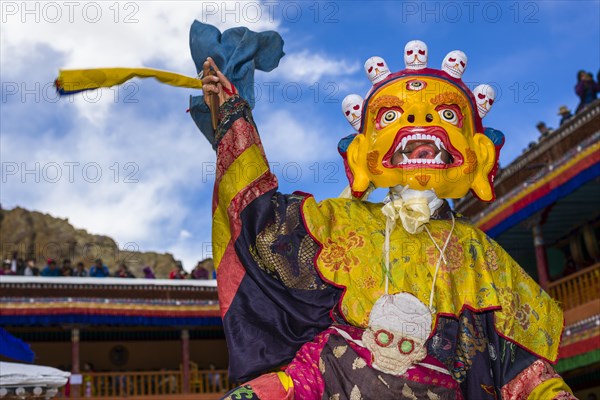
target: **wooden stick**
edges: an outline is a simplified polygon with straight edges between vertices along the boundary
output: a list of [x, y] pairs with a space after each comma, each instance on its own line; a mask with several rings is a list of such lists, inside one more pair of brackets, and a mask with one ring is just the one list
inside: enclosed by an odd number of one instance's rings
[[[218, 94], [214, 93], [210, 93], [209, 97], [209, 101], [211, 114], [212, 125], [214, 130], [216, 131], [219, 122], [218, 118], [219, 114], [219, 99]], [[208, 73], [209, 76], [216, 76], [216, 72], [211, 69]]]

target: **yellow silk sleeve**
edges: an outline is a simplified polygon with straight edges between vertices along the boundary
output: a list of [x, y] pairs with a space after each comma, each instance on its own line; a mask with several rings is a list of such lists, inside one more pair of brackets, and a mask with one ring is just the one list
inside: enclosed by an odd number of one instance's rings
[[213, 216], [213, 254], [215, 265], [219, 266], [227, 246], [231, 238], [231, 225], [230, 216], [227, 211], [231, 205], [232, 200], [241, 192], [269, 170], [268, 164], [262, 155], [261, 147], [256, 144], [251, 144], [238, 158], [233, 161], [220, 180], [217, 188], [219, 201]]
[[[571, 394], [572, 392], [568, 385], [564, 381], [562, 378], [558, 377], [556, 378], [552, 378], [545, 381], [540, 384], [532, 391], [528, 397], [528, 400], [549, 400], [557, 398], [557, 396], [567, 393], [567, 394]], [[564, 396], [559, 399], [566, 399], [570, 397], [564, 397]], [[572, 399], [577, 400], [572, 394], [571, 397]]]

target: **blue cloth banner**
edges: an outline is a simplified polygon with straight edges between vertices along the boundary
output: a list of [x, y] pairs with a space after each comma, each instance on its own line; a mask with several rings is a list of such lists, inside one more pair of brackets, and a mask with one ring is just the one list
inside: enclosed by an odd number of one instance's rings
[[[231, 28], [222, 33], [214, 26], [194, 21], [190, 31], [190, 44], [191, 54], [198, 73], [202, 72], [204, 60], [210, 56], [224, 75], [233, 83], [241, 97], [245, 99], [253, 109], [255, 103], [254, 92], [254, 73], [255, 69], [268, 72], [277, 67], [280, 59], [284, 56], [283, 47], [283, 39], [276, 31], [254, 32], [244, 27]], [[190, 114], [198, 127], [214, 147], [214, 132], [211, 121], [210, 111], [204, 101], [204, 96], [190, 96]]]
[[0, 354], [11, 359], [23, 362], [32, 363], [35, 357], [35, 353], [30, 349], [29, 345], [20, 339], [13, 336], [3, 328], [0, 328]]

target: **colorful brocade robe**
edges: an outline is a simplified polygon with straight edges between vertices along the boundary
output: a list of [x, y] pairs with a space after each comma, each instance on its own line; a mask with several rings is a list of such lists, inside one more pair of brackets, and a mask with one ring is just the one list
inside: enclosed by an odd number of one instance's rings
[[[226, 399], [422, 399], [571, 399], [570, 390], [549, 364], [556, 360], [563, 324], [562, 312], [552, 299], [515, 263], [501, 247], [482, 232], [462, 221], [457, 221], [435, 284], [433, 300], [434, 325], [427, 343], [427, 358], [400, 376], [389, 375], [372, 368], [372, 355], [361, 345], [360, 338], [374, 303], [384, 293], [382, 261], [385, 221], [380, 204], [344, 199], [331, 199], [318, 203], [308, 194], [283, 195], [277, 192], [277, 179], [270, 171], [249, 107], [241, 98], [233, 97], [220, 107], [220, 127], [216, 133], [217, 169], [213, 200], [213, 254], [217, 271], [219, 299], [230, 359], [230, 378], [241, 382], [250, 381], [226, 395]], [[431, 238], [424, 233], [412, 235], [399, 226], [392, 232], [390, 254], [390, 293], [408, 292], [428, 305], [435, 267], [439, 254]], [[440, 247], [449, 233], [451, 222], [441, 215], [429, 222], [429, 229]]]

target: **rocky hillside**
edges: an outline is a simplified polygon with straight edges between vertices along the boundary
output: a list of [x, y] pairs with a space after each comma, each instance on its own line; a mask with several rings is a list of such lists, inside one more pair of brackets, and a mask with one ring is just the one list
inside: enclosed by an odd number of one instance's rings
[[18, 207], [11, 210], [0, 210], [0, 236], [3, 259], [11, 258], [12, 252], [17, 251], [20, 258], [34, 257], [37, 261], [37, 267], [43, 267], [47, 258], [55, 258], [60, 265], [63, 259], [72, 259], [73, 265], [82, 260], [88, 268], [97, 258], [101, 258], [113, 274], [119, 261], [125, 261], [136, 277], [143, 277], [142, 269], [146, 265], [152, 266], [157, 278], [166, 278], [176, 262], [172, 254], [163, 254], [152, 252], [127, 251], [133, 248], [125, 248], [125, 244], [117, 243], [109, 237], [100, 235], [93, 235], [82, 229], [76, 229], [65, 219], [56, 218], [46, 214], [30, 211]]

